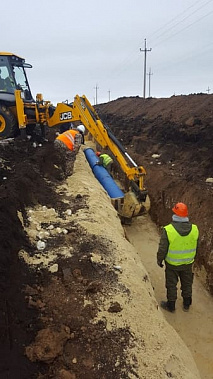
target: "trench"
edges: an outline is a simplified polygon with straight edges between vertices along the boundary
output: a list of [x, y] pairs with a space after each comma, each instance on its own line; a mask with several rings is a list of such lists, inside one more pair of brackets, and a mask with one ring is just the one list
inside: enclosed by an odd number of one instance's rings
[[[32, 341], [35, 331], [38, 328], [36, 315], [33, 316], [33, 324], [31, 321], [32, 317], [29, 316], [33, 310], [24, 308], [25, 300], [23, 290], [23, 283], [27, 283], [28, 279], [32, 282], [33, 278], [27, 278], [24, 271], [23, 276], [19, 275], [21, 270], [17, 264], [16, 254], [25, 240], [21, 230], [21, 225], [15, 213], [11, 211], [11, 223], [8, 228], [9, 209], [6, 203], [3, 208], [5, 219], [2, 217], [4, 228], [2, 228], [2, 241], [6, 240], [7, 244], [13, 242], [14, 246], [9, 246], [11, 251], [14, 250], [13, 259], [13, 266], [10, 265], [10, 276], [6, 271], [6, 278], [14, 279], [10, 282], [14, 285], [10, 290], [9, 297], [11, 308], [5, 303], [6, 311], [2, 309], [3, 314], [7, 314], [5, 324], [6, 328], [11, 322], [11, 330], [8, 328], [8, 336], [7, 343], [2, 344], [2, 348], [1, 353], [3, 365], [9, 367], [6, 374], [7, 378], [11, 377], [23, 379], [29, 377], [42, 368], [40, 364], [28, 362], [26, 356], [23, 356], [23, 348]], [[213, 378], [212, 355], [211, 343], [213, 331], [211, 317], [213, 308], [212, 299], [201, 285], [195, 277], [194, 303], [191, 310], [188, 315], [181, 311], [181, 302], [175, 315], [165, 314], [166, 319], [176, 330], [191, 351], [194, 358], [200, 371], [202, 379]], [[165, 295], [163, 271], [156, 264], [156, 259], [155, 255], [159, 238], [157, 229], [147, 215], [133, 220], [132, 226], [125, 227], [127, 236], [134, 246], [149, 275], [154, 287], [156, 298], [158, 302], [163, 299]], [[50, 207], [56, 204], [56, 200], [53, 193], [47, 186], [46, 181], [39, 179], [37, 166], [35, 172], [27, 166], [23, 159], [17, 159], [14, 161], [21, 162], [16, 170], [18, 178], [23, 179], [23, 183], [17, 180], [16, 175], [11, 175], [11, 182], [8, 177], [9, 186], [5, 188], [5, 192], [14, 189], [11, 204], [12, 210], [18, 202], [16, 209], [19, 209], [20, 199], [24, 198], [23, 205], [30, 203], [48, 204]], [[35, 162], [39, 162], [42, 168], [42, 173], [48, 171], [48, 178], [52, 179], [59, 174], [52, 162], [56, 163], [52, 156], [51, 147], [43, 153], [36, 149], [37, 158], [33, 155], [31, 159]], [[21, 154], [26, 158], [23, 149], [21, 147]], [[80, 186], [76, 183], [76, 194]], [[6, 252], [8, 245], [4, 246], [2, 242]], [[20, 169], [24, 170], [21, 176]], [[2, 199], [2, 205], [6, 201]], [[12, 347], [12, 339], [15, 343]], [[28, 192], [24, 189], [28, 188]]]
[[[182, 311], [182, 299], [180, 293], [180, 288], [178, 288], [178, 298], [176, 306], [176, 311], [173, 315], [166, 311], [162, 310], [168, 323], [174, 328], [191, 352], [200, 373], [201, 379], [208, 379], [213, 378], [213, 351], [212, 347], [213, 335], [213, 321], [212, 317], [213, 311], [213, 300], [211, 296], [204, 287], [201, 280], [195, 273], [193, 287], [193, 302], [190, 311], [187, 313]], [[159, 233], [155, 224], [151, 221], [150, 216], [147, 214], [133, 219], [132, 225], [125, 226], [125, 232], [128, 239], [135, 248], [139, 256], [149, 275], [155, 294], [156, 299], [159, 304], [161, 300], [166, 300], [166, 294], [164, 276], [164, 269], [160, 268], [156, 263], [156, 255], [159, 239]]]

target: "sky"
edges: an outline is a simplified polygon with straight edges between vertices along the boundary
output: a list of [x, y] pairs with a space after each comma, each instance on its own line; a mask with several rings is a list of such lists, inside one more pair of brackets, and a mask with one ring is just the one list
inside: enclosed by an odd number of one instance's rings
[[27, 69], [27, 73], [32, 93], [35, 98], [37, 93], [42, 93], [45, 100], [49, 100], [54, 104], [67, 100], [71, 103], [76, 95], [86, 95], [92, 105], [107, 102], [125, 96], [133, 96], [161, 98], [170, 97], [174, 95], [187, 95], [193, 93], [213, 93], [213, 0], [105, 0], [83, 0], [79, 1], [67, 0], [11, 0], [1, 3], [1, 14], [6, 16], [1, 18], [0, 51], [13, 53], [25, 58], [26, 62], [32, 64], [33, 68]]

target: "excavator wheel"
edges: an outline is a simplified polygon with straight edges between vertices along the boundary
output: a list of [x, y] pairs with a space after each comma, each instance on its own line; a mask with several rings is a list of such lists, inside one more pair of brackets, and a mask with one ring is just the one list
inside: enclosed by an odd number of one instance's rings
[[16, 119], [14, 115], [6, 106], [2, 105], [0, 105], [0, 138], [5, 138], [14, 137], [14, 134], [17, 133], [17, 124]]

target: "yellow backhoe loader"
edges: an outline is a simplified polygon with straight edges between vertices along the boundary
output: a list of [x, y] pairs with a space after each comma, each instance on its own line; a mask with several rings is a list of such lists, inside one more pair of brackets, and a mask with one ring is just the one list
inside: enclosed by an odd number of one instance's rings
[[72, 103], [58, 103], [56, 107], [49, 101], [44, 101], [41, 94], [37, 94], [36, 100], [33, 99], [27, 78], [25, 69], [33, 66], [25, 63], [25, 59], [13, 54], [5, 52], [0, 52], [0, 139], [10, 137], [14, 137], [19, 134], [22, 129], [33, 129], [39, 125], [43, 134], [45, 133], [45, 128], [62, 125], [68, 122], [78, 122], [84, 125], [87, 130], [94, 138], [98, 145], [105, 149], [109, 149], [119, 164], [121, 169], [125, 174], [129, 184], [129, 190], [125, 195], [122, 209], [118, 209], [121, 217], [131, 220], [132, 217], [140, 214], [147, 196], [147, 191], [144, 186], [144, 178], [146, 171], [142, 166], [138, 166], [128, 154], [106, 125], [101, 121], [96, 111], [85, 96], [76, 95]]

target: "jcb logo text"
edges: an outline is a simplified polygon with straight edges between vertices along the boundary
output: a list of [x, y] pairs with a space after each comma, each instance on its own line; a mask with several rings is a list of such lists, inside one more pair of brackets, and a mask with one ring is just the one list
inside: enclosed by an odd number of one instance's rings
[[72, 115], [71, 111], [67, 112], [60, 113], [60, 121], [72, 119]]

